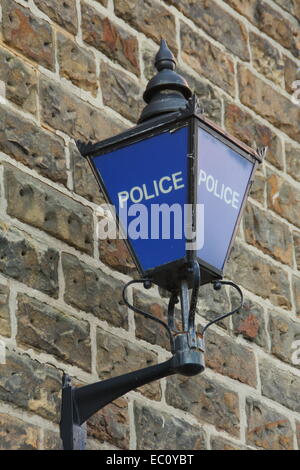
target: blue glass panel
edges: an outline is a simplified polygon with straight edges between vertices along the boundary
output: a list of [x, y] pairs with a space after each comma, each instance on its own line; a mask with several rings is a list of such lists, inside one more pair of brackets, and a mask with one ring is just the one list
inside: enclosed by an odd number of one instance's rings
[[[204, 204], [204, 244], [202, 249], [197, 252], [198, 257], [202, 259], [211, 265], [221, 270], [223, 269], [227, 253], [236, 224], [251, 175], [254, 164], [235, 151], [204, 130], [199, 128], [198, 133], [198, 203]], [[199, 230], [203, 229], [202, 225]]]
[[[178, 240], [178, 223], [176, 227], [177, 234], [175, 238], [175, 231], [173, 226], [170, 239], [163, 239], [162, 230], [162, 223], [156, 235], [158, 239], [133, 239], [130, 230], [131, 225], [139, 214], [138, 212], [126, 220], [124, 209], [126, 202], [128, 211], [133, 204], [137, 203], [145, 205], [148, 211], [148, 228], [147, 233], [151, 238], [151, 230], [156, 230], [150, 218], [152, 205], [168, 204], [169, 207], [176, 203], [182, 206], [187, 203], [187, 163], [188, 129], [184, 127], [176, 131], [166, 132], [140, 141], [93, 159], [95, 167], [99, 173], [105, 186], [109, 197], [118, 212], [120, 209], [120, 222], [124, 229], [129, 229], [128, 236], [132, 247], [144, 271], [185, 257], [185, 239], [182, 235]], [[182, 234], [184, 234], [184, 221], [182, 216], [180, 220]], [[145, 227], [140, 233], [145, 237]], [[174, 224], [175, 219], [171, 214], [171, 220]]]

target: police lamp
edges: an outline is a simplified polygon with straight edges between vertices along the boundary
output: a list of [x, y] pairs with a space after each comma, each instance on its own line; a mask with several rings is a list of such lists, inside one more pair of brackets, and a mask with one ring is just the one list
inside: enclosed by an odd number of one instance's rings
[[[213, 323], [236, 312], [238, 308], [209, 323], [200, 333], [196, 332], [195, 319], [197, 300], [200, 286], [212, 282], [217, 290], [223, 284], [228, 284], [236, 288], [242, 297], [241, 289], [232, 282], [222, 280], [225, 265], [236, 235], [257, 165], [261, 162], [266, 149], [254, 150], [227, 133], [204, 116], [197, 99], [192, 93], [186, 81], [175, 70], [175, 59], [163, 39], [155, 63], [158, 73], [149, 83], [144, 94], [144, 99], [147, 104], [136, 127], [97, 144], [77, 144], [82, 155], [87, 158], [99, 185], [112, 209], [116, 222], [140, 274], [140, 279], [129, 282], [123, 292], [124, 302], [134, 311], [160, 323], [169, 333], [172, 357], [164, 363], [87, 386], [73, 389], [65, 376], [63, 393], [73, 397], [62, 401], [69, 414], [71, 407], [73, 415], [68, 427], [63, 427], [66, 420], [62, 421], [62, 435], [66, 449], [74, 446], [74, 431], [99, 408], [132, 389], [171, 374], [195, 375], [204, 370], [204, 331]], [[127, 287], [137, 282], [143, 283], [146, 289], [154, 284], [170, 293], [168, 316], [165, 322], [129, 304], [126, 294]], [[181, 324], [179, 330], [174, 318], [175, 305], [180, 302]]]

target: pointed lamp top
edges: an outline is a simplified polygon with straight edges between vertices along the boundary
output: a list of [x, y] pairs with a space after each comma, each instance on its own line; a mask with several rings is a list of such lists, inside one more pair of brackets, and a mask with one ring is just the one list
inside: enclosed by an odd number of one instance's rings
[[166, 42], [163, 38], [161, 41], [160, 48], [157, 54], [156, 55], [155, 62], [155, 66], [158, 71], [160, 71], [164, 69], [168, 69], [175, 70], [176, 64], [176, 62], [173, 54], [168, 47]]
[[157, 75], [152, 78], [148, 84], [144, 95], [144, 99], [147, 104], [142, 113], [139, 122], [143, 122], [158, 116], [161, 115], [178, 111], [178, 110], [185, 109], [188, 103], [188, 99], [192, 96], [192, 92], [189, 87], [185, 79], [175, 71], [176, 63], [174, 56], [168, 47], [166, 42], [163, 38], [161, 41], [160, 48], [155, 59], [155, 66], [158, 71]]

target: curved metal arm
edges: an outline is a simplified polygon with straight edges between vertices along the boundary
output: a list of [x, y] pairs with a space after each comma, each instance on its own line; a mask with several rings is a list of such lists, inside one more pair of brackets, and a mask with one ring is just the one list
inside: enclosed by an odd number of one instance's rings
[[172, 352], [174, 348], [174, 343], [173, 339], [172, 332], [168, 325], [164, 322], [158, 318], [134, 306], [129, 303], [126, 297], [126, 291], [129, 286], [138, 283], [150, 283], [151, 285], [151, 280], [147, 279], [141, 279], [139, 280], [133, 280], [127, 283], [124, 287], [122, 292], [122, 296], [123, 300], [127, 307], [134, 311], [135, 312], [144, 316], [144, 317], [154, 321], [158, 323], [166, 329], [168, 333], [170, 341], [171, 347]]
[[76, 422], [80, 425], [90, 418], [94, 413], [108, 404], [131, 390], [138, 388], [151, 382], [173, 374], [176, 372], [172, 367], [172, 359], [165, 362], [116, 377], [111, 378], [97, 383], [81, 387], [74, 389], [74, 403], [76, 414]]
[[76, 388], [72, 387], [70, 378], [64, 374], [63, 381], [62, 406], [60, 429], [61, 436], [65, 450], [84, 449], [84, 429], [80, 426], [89, 419], [96, 412], [119, 397], [132, 390], [159, 379], [178, 373], [189, 376], [196, 375], [204, 370], [203, 350], [190, 349], [186, 340], [179, 335], [176, 339], [177, 343], [177, 353], [172, 358], [162, 363], [92, 384]]
[[67, 376], [63, 376], [62, 410], [60, 428], [60, 432], [63, 443], [64, 450], [72, 450], [85, 447], [81, 440], [84, 440], [84, 429], [80, 427], [84, 423], [95, 413], [114, 400], [132, 390], [155, 380], [174, 374], [175, 370], [172, 366], [172, 358], [166, 362], [116, 377], [105, 380], [92, 384], [75, 388], [71, 386], [71, 379]]
[[216, 323], [238, 312], [243, 306], [244, 300], [242, 291], [239, 286], [234, 283], [231, 281], [216, 281], [214, 284], [214, 288], [218, 291], [221, 287], [221, 285], [228, 285], [233, 287], [239, 292], [241, 299], [240, 305], [230, 312], [227, 313], [218, 317], [210, 322], [206, 325], [205, 326], [202, 331], [202, 337], [206, 331], [211, 325]]

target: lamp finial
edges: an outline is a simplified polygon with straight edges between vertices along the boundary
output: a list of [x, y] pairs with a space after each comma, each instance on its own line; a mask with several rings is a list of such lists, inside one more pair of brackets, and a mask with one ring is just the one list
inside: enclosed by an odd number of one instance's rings
[[143, 122], [158, 116], [178, 111], [186, 108], [189, 99], [192, 95], [192, 92], [188, 85], [187, 81], [175, 71], [176, 66], [176, 62], [173, 54], [169, 48], [164, 38], [161, 41], [159, 50], [155, 58], [155, 66], [158, 72], [149, 82], [143, 97], [147, 104], [142, 113], [139, 122]]

